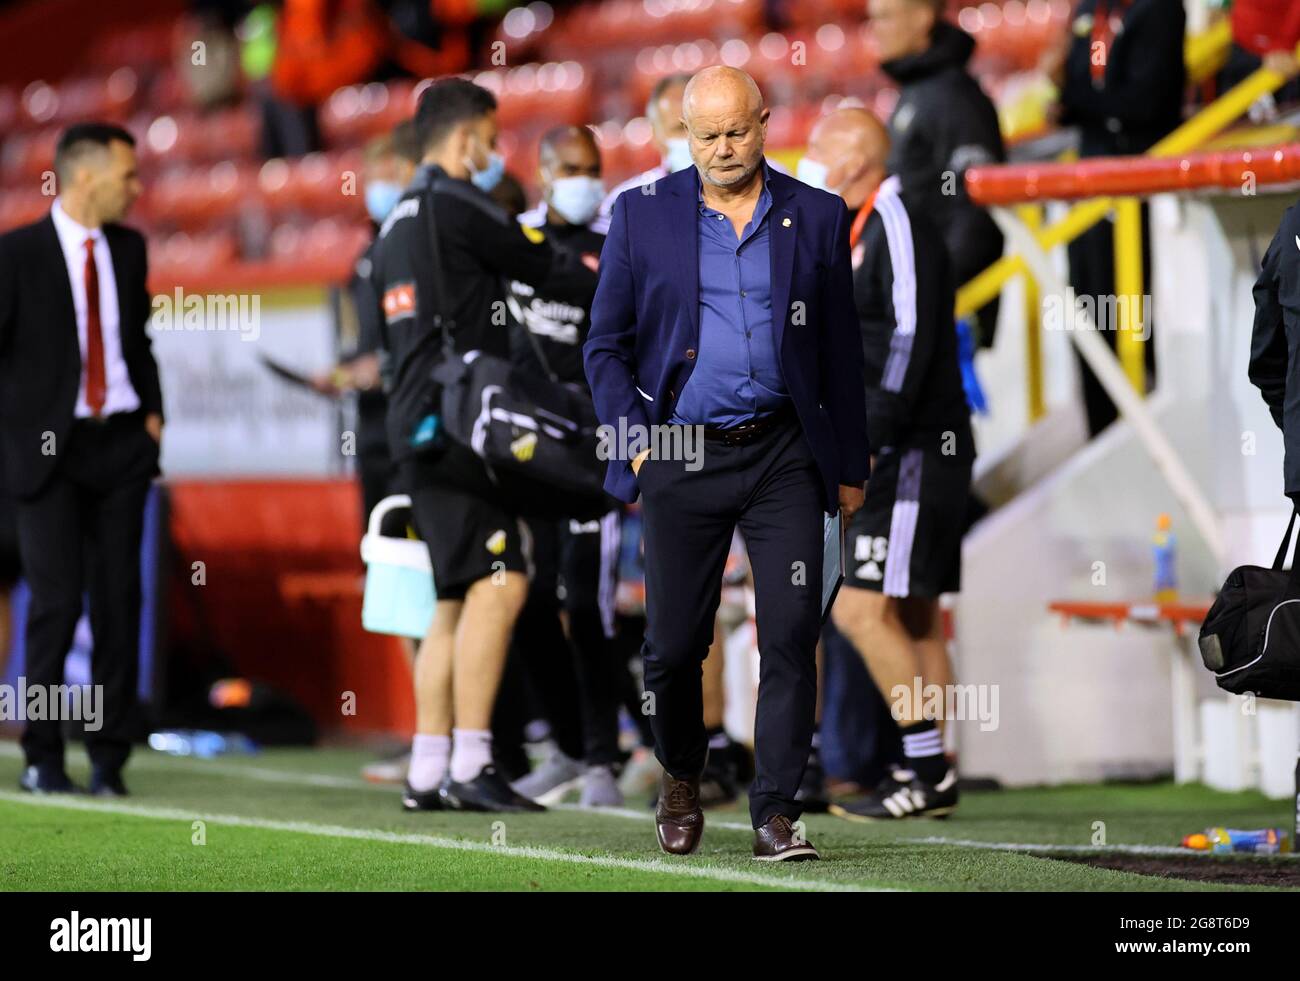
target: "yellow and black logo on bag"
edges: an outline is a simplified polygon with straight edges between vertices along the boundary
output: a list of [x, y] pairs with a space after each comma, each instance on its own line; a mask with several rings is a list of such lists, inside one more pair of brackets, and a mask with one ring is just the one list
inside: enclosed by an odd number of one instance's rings
[[522, 463], [526, 463], [532, 459], [537, 443], [537, 435], [533, 432], [528, 432], [511, 442], [510, 446], [512, 454]]

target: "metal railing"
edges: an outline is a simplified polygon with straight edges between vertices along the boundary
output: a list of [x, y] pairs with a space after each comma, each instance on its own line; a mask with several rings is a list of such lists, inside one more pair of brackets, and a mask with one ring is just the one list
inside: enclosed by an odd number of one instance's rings
[[[987, 193], [1013, 173], [1023, 185], [1018, 216], [1030, 228], [1034, 244], [1046, 253], [1071, 242], [1109, 216], [1114, 216], [1116, 306], [1122, 319], [1117, 348], [1122, 371], [1135, 391], [1144, 395], [1146, 387], [1144, 318], [1150, 314], [1141, 305], [1145, 294], [1140, 196], [1155, 189], [1138, 184], [1139, 192], [1091, 198], [1077, 204], [1062, 218], [1044, 227], [1037, 202], [1096, 193], [1086, 182], [1088, 169], [1097, 166], [1097, 160], [1071, 165], [1028, 165], [973, 168], [965, 174], [968, 192], [977, 203], [992, 204], [997, 195]], [[1110, 161], [1118, 170], [1135, 161], [1172, 159], [1195, 151], [1240, 118], [1257, 100], [1278, 90], [1287, 81], [1280, 73], [1262, 67], [1155, 144], [1144, 157]], [[957, 317], [969, 316], [997, 296], [1012, 277], [1030, 272], [1022, 250], [1013, 250], [959, 288], [956, 300]], [[1041, 351], [1038, 303], [1026, 304], [1027, 353], [1026, 378], [1030, 423], [1043, 416]], [[1206, 33], [1206, 42], [1188, 53], [1188, 70], [1192, 77], [1218, 69], [1221, 49], [1231, 40], [1219, 26]], [[1040, 176], [1060, 167], [1074, 167], [1078, 193], [1062, 194], [1060, 185], [1040, 194]], [[1026, 296], [1036, 300], [1042, 287], [1026, 278]]]

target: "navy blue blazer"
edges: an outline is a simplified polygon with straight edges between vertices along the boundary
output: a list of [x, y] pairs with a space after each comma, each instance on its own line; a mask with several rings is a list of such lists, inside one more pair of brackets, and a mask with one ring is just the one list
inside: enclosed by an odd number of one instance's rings
[[[694, 167], [670, 175], [645, 188], [633, 187], [615, 201], [608, 235], [603, 248], [583, 360], [599, 420], [616, 431], [667, 423], [696, 362], [699, 347], [698, 176]], [[785, 384], [823, 479], [827, 512], [838, 510], [838, 484], [861, 486], [868, 476], [870, 451], [866, 429], [863, 351], [853, 294], [848, 213], [841, 199], [769, 168], [772, 317]], [[604, 488], [617, 498], [631, 503], [639, 494], [630, 459], [610, 458]]]

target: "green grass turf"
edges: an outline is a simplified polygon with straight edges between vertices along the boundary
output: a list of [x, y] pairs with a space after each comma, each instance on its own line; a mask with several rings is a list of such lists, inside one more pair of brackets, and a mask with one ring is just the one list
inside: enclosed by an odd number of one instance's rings
[[[13, 792], [21, 765], [14, 744], [0, 742], [0, 890], [371, 890], [743, 890], [780, 888], [1124, 891], [1262, 888], [1201, 883], [1099, 869], [1036, 855], [972, 847], [955, 841], [1088, 846], [1094, 838], [1094, 822], [1104, 822], [1107, 844], [1176, 845], [1183, 835], [1216, 823], [1238, 827], [1289, 826], [1288, 802], [1271, 802], [1254, 793], [1225, 794], [1197, 786], [1067, 786], [966, 795], [954, 818], [863, 826], [826, 816], [807, 817], [808, 835], [823, 852], [824, 862], [772, 867], [749, 859], [751, 836], [744, 807], [709, 810], [701, 852], [683, 860], [659, 855], [648, 813], [615, 815], [557, 809], [541, 815], [410, 814], [400, 811], [396, 788], [376, 788], [358, 778], [365, 752], [337, 749], [268, 751], [257, 756], [204, 761], [137, 752], [127, 773], [133, 797], [112, 805], [82, 798], [75, 809], [60, 805], [61, 798], [32, 799]], [[70, 753], [70, 773], [83, 782], [87, 771], [83, 753]], [[195, 819], [206, 820], [206, 844], [192, 844]]]

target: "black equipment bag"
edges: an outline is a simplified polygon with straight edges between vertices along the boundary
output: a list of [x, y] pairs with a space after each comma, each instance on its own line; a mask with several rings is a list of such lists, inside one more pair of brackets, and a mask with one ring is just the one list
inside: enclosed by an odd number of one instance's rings
[[[603, 488], [605, 465], [598, 455], [598, 422], [590, 394], [578, 386], [559, 382], [527, 325], [520, 325], [533, 345], [547, 378], [517, 367], [505, 358], [481, 351], [455, 353], [451, 337], [453, 319], [439, 311], [434, 317], [442, 332], [443, 358], [431, 374], [441, 394], [438, 403], [441, 428], [448, 438], [468, 448], [481, 459], [505, 499], [519, 515], [545, 517], [598, 515], [612, 505]], [[432, 187], [426, 209], [435, 289], [441, 306], [447, 297], [433, 210]]]
[[1235, 694], [1253, 693], [1259, 697], [1300, 701], [1300, 536], [1296, 542], [1290, 572], [1282, 570], [1297, 515], [1294, 509], [1271, 570], [1255, 566], [1241, 566], [1230, 573], [1206, 618], [1199, 635], [1199, 645], [1204, 665], [1214, 673], [1218, 687]]

